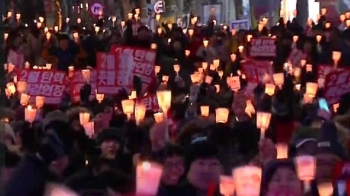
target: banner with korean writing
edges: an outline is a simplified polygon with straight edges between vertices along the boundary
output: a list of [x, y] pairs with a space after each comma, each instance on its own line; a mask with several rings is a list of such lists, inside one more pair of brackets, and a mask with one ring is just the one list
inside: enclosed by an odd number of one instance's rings
[[119, 59], [115, 53], [97, 53], [97, 92], [103, 94], [118, 94], [123, 88], [129, 92], [132, 88], [132, 66], [131, 68], [132, 62], [125, 61], [121, 62], [120, 63]]
[[329, 104], [333, 104], [338, 102], [342, 95], [346, 94], [346, 93], [350, 92], [350, 69], [346, 69], [346, 70], [332, 72], [327, 75], [325, 81], [324, 96], [327, 100]]
[[150, 86], [155, 78], [154, 69], [155, 67], [156, 53], [154, 50], [131, 47], [116, 46], [111, 49], [116, 55], [116, 65], [120, 69], [125, 67], [127, 73], [126, 74], [128, 78], [135, 75], [139, 77], [142, 81], [142, 90], [141, 95], [147, 92]]
[[157, 97], [156, 95], [149, 95], [145, 96], [140, 98], [139, 97], [137, 101], [144, 104], [145, 105], [147, 110], [158, 111], [160, 109], [158, 104]]
[[[86, 84], [86, 80], [83, 77], [82, 71], [80, 70], [74, 70], [73, 76], [71, 77], [70, 82], [70, 91], [72, 98], [72, 100], [77, 101], [81, 100], [80, 99], [80, 88]], [[90, 100], [91, 100], [95, 99], [96, 95], [97, 79], [97, 70], [90, 69], [90, 79], [89, 83], [91, 86], [91, 91]]]
[[295, 67], [300, 67], [301, 61], [302, 60], [306, 58], [306, 55], [300, 50], [294, 48], [289, 55], [288, 59], [286, 60], [289, 62]]
[[327, 75], [332, 72], [337, 71], [341, 71], [345, 69], [340, 68], [336, 68], [332, 65], [318, 65], [318, 78], [326, 78]]
[[276, 48], [275, 39], [267, 37], [263, 37], [265, 38], [253, 38], [251, 41], [251, 45], [250, 49], [249, 54], [251, 57], [275, 57], [276, 55]]
[[238, 31], [239, 30], [243, 30], [241, 29], [245, 30], [250, 29], [250, 24], [248, 19], [244, 19], [242, 20], [237, 20], [231, 21], [231, 29], [234, 29]]
[[265, 75], [267, 74], [270, 76], [272, 76], [273, 72], [272, 66], [270, 62], [269, 61], [245, 60], [243, 61], [242, 62], [242, 70], [246, 77], [248, 82], [254, 83], [258, 83], [262, 81], [263, 81]]
[[27, 83], [26, 93], [31, 96], [45, 96], [45, 104], [59, 104], [63, 95], [64, 95], [65, 90], [68, 83], [68, 79], [65, 72], [60, 71], [48, 70], [19, 70], [17, 77], [18, 81], [23, 81]]

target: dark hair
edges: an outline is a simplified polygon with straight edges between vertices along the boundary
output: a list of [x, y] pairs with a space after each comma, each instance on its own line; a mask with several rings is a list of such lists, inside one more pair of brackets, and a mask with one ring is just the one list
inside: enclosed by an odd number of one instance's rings
[[193, 141], [191, 145], [190, 145], [186, 155], [186, 169], [188, 170], [193, 161], [197, 160], [198, 159], [209, 159], [214, 158], [219, 159], [218, 155], [219, 153], [217, 146], [216, 146], [211, 142], [207, 140], [200, 140], [198, 141]]
[[264, 167], [263, 171], [262, 182], [262, 186], [261, 190], [264, 192], [265, 191], [267, 191], [268, 185], [275, 173], [279, 168], [288, 168], [292, 170], [292, 171], [296, 171], [295, 166], [293, 160], [288, 159], [285, 159], [281, 160], [274, 160], [268, 163], [266, 167]]
[[185, 150], [182, 146], [174, 144], [170, 144], [166, 146], [163, 150], [163, 153], [164, 157], [163, 155], [164, 160], [162, 161], [164, 161], [168, 158], [176, 156], [184, 157], [185, 155]]

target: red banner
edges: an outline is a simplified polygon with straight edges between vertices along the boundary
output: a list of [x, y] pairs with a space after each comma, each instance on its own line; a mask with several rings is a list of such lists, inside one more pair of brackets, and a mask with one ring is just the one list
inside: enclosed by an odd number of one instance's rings
[[275, 39], [266, 37], [264, 38], [253, 38], [251, 41], [250, 53], [249, 53], [251, 57], [275, 57], [276, 55], [276, 48]]
[[[83, 77], [82, 71], [80, 70], [75, 70], [71, 79], [70, 80], [70, 91], [72, 98], [72, 100], [76, 101], [80, 100], [80, 90], [82, 86], [86, 84], [86, 80]], [[96, 95], [97, 77], [97, 71], [93, 69], [90, 69], [90, 80], [89, 82], [91, 86], [91, 91], [90, 100], [95, 99]]]
[[114, 53], [97, 53], [97, 92], [105, 94], [118, 94], [118, 92], [124, 88], [129, 92], [132, 88], [132, 80], [131, 69], [130, 62], [120, 62], [118, 56]]
[[291, 63], [294, 67], [300, 67], [300, 64], [301, 60], [306, 58], [306, 55], [300, 50], [294, 48], [291, 52], [289, 56], [287, 61]]
[[346, 94], [346, 93], [350, 92], [350, 69], [346, 69], [346, 70], [339, 71], [335, 71], [330, 73], [326, 76], [325, 83], [324, 96], [327, 100], [329, 104], [333, 104], [338, 102], [342, 95]]
[[318, 78], [326, 78], [327, 74], [328, 74], [335, 71], [341, 71], [344, 69], [339, 68], [335, 69], [337, 68], [333, 68], [335, 67], [331, 65], [318, 65]]
[[131, 47], [113, 46], [111, 50], [116, 56], [116, 65], [120, 70], [122, 66], [127, 72], [126, 75], [135, 75], [139, 77], [142, 81], [142, 90], [141, 95], [147, 92], [150, 86], [155, 78], [154, 69], [155, 67], [156, 53], [154, 50], [138, 48]]
[[160, 109], [158, 104], [157, 97], [156, 95], [149, 95], [138, 99], [138, 102], [143, 103], [146, 107], [147, 110], [151, 110], [156, 111]]
[[242, 62], [242, 70], [246, 77], [248, 82], [254, 83], [258, 83], [262, 81], [266, 73], [267, 74], [271, 76], [272, 76], [273, 72], [272, 67], [269, 61], [260, 61], [250, 60], [246, 60]]
[[27, 83], [26, 93], [31, 96], [45, 96], [45, 104], [59, 104], [66, 88], [68, 82], [68, 78], [66, 76], [65, 72], [60, 71], [48, 70], [22, 70], [18, 72], [17, 77], [18, 81], [23, 81]]

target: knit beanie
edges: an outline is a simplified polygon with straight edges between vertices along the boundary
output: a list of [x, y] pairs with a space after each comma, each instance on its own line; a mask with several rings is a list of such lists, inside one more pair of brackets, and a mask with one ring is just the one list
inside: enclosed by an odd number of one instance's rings
[[207, 140], [207, 137], [198, 137], [194, 139], [188, 149], [185, 159], [186, 166], [186, 170], [187, 172], [190, 168], [192, 163], [198, 159], [210, 159], [212, 158], [220, 160], [219, 157], [219, 152], [217, 147], [211, 142]]

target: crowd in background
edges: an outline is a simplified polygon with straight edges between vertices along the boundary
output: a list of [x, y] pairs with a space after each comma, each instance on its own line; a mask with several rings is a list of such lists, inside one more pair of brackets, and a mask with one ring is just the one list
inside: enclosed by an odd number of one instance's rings
[[[307, 25], [297, 24], [295, 19], [286, 22], [282, 20], [270, 28], [262, 26], [247, 30], [235, 30], [211, 20], [201, 26], [194, 22], [189, 29], [182, 29], [175, 24], [161, 24], [155, 33], [142, 25], [135, 30], [135, 19], [125, 21], [125, 26], [108, 27], [103, 19], [99, 20], [94, 27], [85, 27], [81, 25], [67, 26], [65, 32], [34, 24], [8, 26], [5, 44], [6, 56], [13, 52], [24, 56], [23, 62], [27, 62], [32, 66], [44, 66], [49, 63], [55, 69], [68, 72], [68, 68], [73, 65], [75, 69], [96, 69], [96, 53], [110, 51], [111, 46], [119, 45], [150, 49], [152, 44], [156, 43], [156, 65], [161, 67], [156, 74], [156, 80], [147, 93], [154, 94], [160, 90], [171, 90], [172, 102], [165, 121], [156, 123], [152, 111], [147, 111], [143, 122], [138, 124], [123, 113], [121, 102], [130, 96], [122, 90], [118, 95], [106, 96], [102, 102], [89, 99], [91, 87], [88, 83], [82, 87], [78, 102], [66, 94], [59, 105], [44, 105], [33, 123], [24, 121], [25, 107], [19, 104], [19, 96], [15, 94], [7, 97], [5, 108], [1, 114], [2, 124], [5, 128], [2, 137], [2, 147], [5, 151], [6, 196], [42, 195], [48, 182], [59, 182], [82, 196], [95, 195], [131, 195], [135, 193], [136, 166], [144, 160], [162, 165], [163, 169], [157, 196], [186, 196], [223, 195], [220, 185], [220, 175], [232, 176], [232, 169], [246, 164], [262, 167], [261, 184], [261, 195], [282, 196], [320, 195], [317, 188], [320, 183], [333, 183], [334, 195], [345, 196], [348, 176], [346, 172], [335, 177], [342, 164], [348, 160], [350, 147], [349, 142], [350, 94], [343, 94], [336, 108], [330, 107], [328, 114], [320, 114], [317, 97], [322, 97], [322, 87], [313, 101], [305, 103], [303, 96], [307, 82], [318, 82], [318, 65], [333, 65], [332, 51], [342, 52], [337, 68], [347, 68], [350, 64], [350, 41], [349, 14], [340, 16], [339, 24], [330, 24], [325, 16], [321, 16], [318, 21]], [[275, 37], [276, 57], [259, 59], [272, 61], [273, 73], [284, 73], [284, 84], [274, 90], [273, 96], [264, 92], [266, 81], [262, 81], [251, 91], [246, 90], [247, 82], [241, 72], [242, 60], [249, 58], [250, 41], [246, 37]], [[311, 181], [311, 188], [304, 192], [305, 186], [298, 177], [293, 158], [302, 155], [315, 156], [317, 162], [315, 179]], [[300, 50], [305, 56], [306, 64], [312, 64], [312, 72], [303, 67], [299, 78], [284, 67], [293, 48]], [[248, 113], [246, 100], [250, 100], [256, 111], [272, 112], [270, 123], [262, 140], [256, 122], [256, 116]], [[193, 84], [190, 76], [199, 70], [204, 62], [211, 64], [217, 59], [221, 60], [216, 72], [207, 68], [206, 74], [212, 77], [212, 83]], [[95, 135], [89, 139], [78, 118], [81, 112], [89, 112], [95, 124]], [[215, 122], [215, 108], [230, 108], [229, 121], [222, 123]], [[233, 92], [226, 82], [226, 77], [240, 76], [240, 91]], [[288, 148], [288, 159], [277, 159], [277, 144], [285, 144]], [[136, 78], [133, 83], [138, 97], [142, 97], [140, 80]], [[108, 128], [97, 131], [97, 124], [109, 117]], [[200, 108], [203, 104], [210, 107], [210, 116], [202, 116]], [[191, 96], [192, 86], [200, 86], [195, 98]], [[8, 82], [12, 82], [15, 74], [15, 70], [7, 75]], [[172, 69], [175, 63], [181, 66], [178, 74]], [[316, 39], [317, 35], [323, 35], [320, 43]], [[208, 46], [203, 45], [203, 40], [208, 40]], [[240, 45], [246, 48], [243, 52], [239, 50]], [[14, 69], [25, 69], [24, 64]], [[295, 84], [300, 84], [300, 89], [296, 91]], [[164, 75], [170, 77], [164, 82]], [[296, 35], [299, 39], [293, 40]]]

